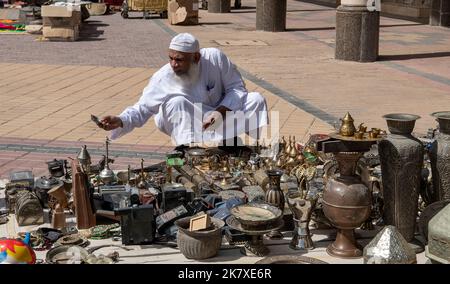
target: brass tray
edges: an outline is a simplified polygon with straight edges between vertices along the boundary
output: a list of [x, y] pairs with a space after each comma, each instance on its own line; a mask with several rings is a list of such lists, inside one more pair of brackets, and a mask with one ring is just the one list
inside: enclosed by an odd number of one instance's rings
[[369, 141], [367, 142], [378, 141], [385, 137], [387, 135], [380, 135], [376, 138], [369, 138], [369, 134], [365, 132], [362, 139], [358, 139], [353, 136], [345, 136], [341, 135], [338, 133], [331, 133], [328, 135], [332, 138], [345, 141], [360, 142], [365, 141], [363, 142]]

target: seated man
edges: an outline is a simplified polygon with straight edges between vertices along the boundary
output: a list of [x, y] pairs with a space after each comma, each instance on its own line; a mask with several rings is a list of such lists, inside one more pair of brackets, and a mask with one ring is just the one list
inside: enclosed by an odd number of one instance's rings
[[116, 139], [138, 127], [143, 126], [151, 116], [155, 115], [155, 124], [163, 132], [171, 136], [176, 147], [185, 144], [229, 140], [245, 132], [256, 138], [259, 128], [268, 124], [267, 106], [264, 97], [257, 93], [248, 93], [241, 76], [233, 63], [217, 48], [199, 48], [199, 42], [191, 34], [183, 33], [173, 37], [169, 47], [169, 62], [153, 75], [138, 102], [133, 106], [127, 108], [118, 116], [104, 116], [101, 121], [105, 130], [112, 130], [111, 139]]

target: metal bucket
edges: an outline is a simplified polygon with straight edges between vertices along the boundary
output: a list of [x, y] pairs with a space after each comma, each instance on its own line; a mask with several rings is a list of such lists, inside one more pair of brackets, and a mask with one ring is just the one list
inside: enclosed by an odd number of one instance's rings
[[222, 220], [215, 218], [211, 218], [212, 226], [213, 228], [209, 230], [193, 231], [189, 231], [189, 226], [191, 217], [186, 217], [176, 221], [175, 224], [178, 228], [177, 243], [180, 250], [186, 258], [198, 260], [214, 257], [218, 252], [221, 246], [222, 240], [222, 228], [225, 224]]

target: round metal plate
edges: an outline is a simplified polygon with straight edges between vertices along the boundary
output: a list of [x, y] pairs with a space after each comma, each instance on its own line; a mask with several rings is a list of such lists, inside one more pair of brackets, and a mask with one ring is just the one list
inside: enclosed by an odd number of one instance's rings
[[364, 135], [362, 139], [357, 139], [353, 136], [345, 136], [341, 135], [338, 133], [332, 133], [328, 135], [332, 138], [345, 141], [362, 142], [367, 142], [365, 141], [371, 142], [378, 141], [385, 137], [380, 135], [380, 136], [376, 138], [369, 138], [368, 133], [364, 133]]
[[78, 234], [69, 234], [71, 235], [67, 235], [60, 238], [55, 242], [55, 246], [66, 245], [76, 245], [82, 247], [87, 247], [85, 246], [89, 245], [89, 241], [84, 237]]
[[443, 201], [438, 201], [431, 204], [425, 208], [420, 216], [418, 224], [418, 227], [420, 235], [424, 238], [426, 245], [428, 242], [428, 224], [431, 219], [441, 210], [447, 205], [450, 203], [450, 200], [441, 200]]
[[206, 156], [206, 150], [203, 148], [192, 148], [188, 150], [187, 149], [187, 153], [190, 155], [188, 156]]
[[63, 245], [61, 246], [55, 247], [49, 250], [46, 255], [46, 262], [52, 264], [57, 264], [81, 263], [85, 261], [89, 254], [84, 248], [77, 246], [67, 246]]
[[315, 258], [302, 256], [294, 255], [280, 255], [278, 256], [273, 256], [267, 257], [256, 262], [255, 264], [329, 264], [326, 262]]

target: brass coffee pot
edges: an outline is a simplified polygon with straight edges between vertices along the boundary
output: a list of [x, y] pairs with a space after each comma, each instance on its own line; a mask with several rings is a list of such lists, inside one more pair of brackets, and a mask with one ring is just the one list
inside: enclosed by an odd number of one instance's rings
[[345, 136], [353, 136], [356, 131], [356, 129], [354, 125], [354, 120], [352, 117], [349, 112], [347, 112], [343, 119], [340, 119], [342, 122], [339, 132], [340, 135]]

